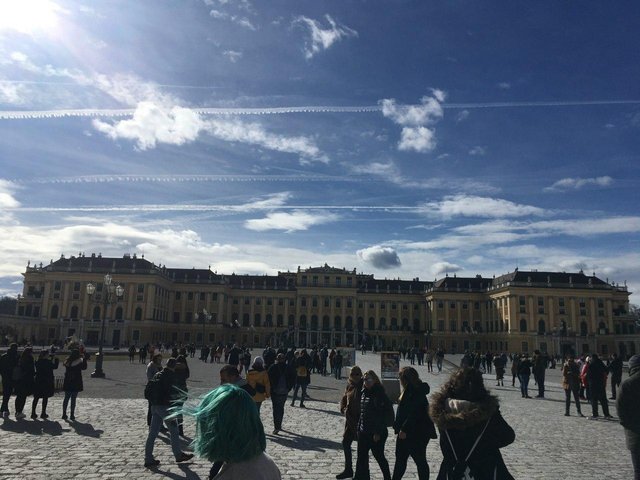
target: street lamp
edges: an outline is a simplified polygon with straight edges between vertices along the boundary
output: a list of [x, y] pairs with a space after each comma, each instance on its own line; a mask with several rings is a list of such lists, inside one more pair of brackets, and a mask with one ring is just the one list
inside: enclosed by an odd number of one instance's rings
[[206, 323], [210, 322], [212, 316], [206, 309], [202, 309], [202, 313], [196, 313], [195, 316], [197, 322], [200, 319], [202, 319], [202, 348], [206, 344], [205, 339], [205, 327]]
[[105, 331], [106, 312], [108, 305], [118, 303], [124, 294], [124, 288], [119, 284], [113, 284], [111, 275], [107, 274], [104, 277], [104, 286], [101, 299], [94, 300], [93, 296], [96, 290], [96, 285], [92, 283], [87, 283], [86, 290], [91, 301], [95, 303], [102, 303], [103, 307], [101, 326], [101, 330], [99, 342], [99, 349], [96, 358], [95, 370], [91, 374], [91, 378], [104, 378], [105, 374], [102, 368], [103, 362], [103, 347]]

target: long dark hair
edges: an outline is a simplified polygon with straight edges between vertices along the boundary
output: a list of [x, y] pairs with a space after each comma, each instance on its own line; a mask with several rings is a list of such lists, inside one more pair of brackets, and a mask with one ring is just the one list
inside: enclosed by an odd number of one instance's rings
[[450, 378], [443, 386], [441, 391], [446, 397], [475, 402], [480, 402], [489, 397], [489, 393], [484, 386], [482, 374], [476, 369], [466, 367], [458, 370], [452, 374]]

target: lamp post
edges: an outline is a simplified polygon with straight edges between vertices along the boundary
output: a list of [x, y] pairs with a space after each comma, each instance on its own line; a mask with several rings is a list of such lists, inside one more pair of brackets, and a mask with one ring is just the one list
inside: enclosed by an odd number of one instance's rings
[[197, 321], [202, 318], [202, 348], [206, 344], [205, 339], [205, 327], [206, 323], [210, 322], [212, 315], [205, 309], [201, 309], [203, 310], [199, 313], [195, 313], [196, 321]]
[[106, 312], [108, 305], [118, 303], [124, 294], [124, 288], [118, 284], [113, 284], [111, 275], [107, 274], [104, 277], [104, 285], [101, 299], [95, 300], [93, 296], [96, 290], [96, 285], [92, 283], [87, 283], [86, 290], [90, 300], [96, 303], [102, 303], [103, 307], [101, 326], [101, 330], [99, 342], [99, 349], [96, 358], [95, 370], [91, 374], [91, 378], [104, 378], [105, 374], [102, 368], [103, 362], [103, 347], [105, 331]]

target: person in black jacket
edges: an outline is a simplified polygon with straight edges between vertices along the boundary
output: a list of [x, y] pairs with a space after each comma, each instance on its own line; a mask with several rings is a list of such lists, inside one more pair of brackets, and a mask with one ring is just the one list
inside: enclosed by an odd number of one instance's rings
[[409, 455], [416, 463], [419, 480], [429, 480], [429, 469], [426, 457], [426, 450], [429, 439], [435, 435], [435, 428], [428, 414], [429, 405], [427, 398], [430, 388], [427, 383], [421, 381], [417, 371], [411, 367], [403, 367], [399, 373], [400, 384], [402, 388], [393, 428], [397, 435], [396, 448], [396, 460], [392, 480], [401, 480], [405, 472]]
[[15, 415], [16, 419], [21, 419], [27, 417], [23, 412], [27, 397], [33, 394], [35, 370], [35, 363], [32, 353], [33, 351], [31, 347], [26, 347], [23, 351], [18, 362], [18, 371], [21, 372], [14, 377], [14, 387], [16, 395], [15, 404]]
[[518, 379], [519, 379], [522, 398], [531, 398], [528, 393], [528, 388], [530, 376], [531, 374], [532, 364], [528, 356], [523, 355], [520, 359], [518, 367]]
[[391, 480], [391, 476], [389, 464], [384, 454], [385, 443], [388, 436], [387, 426], [385, 422], [385, 413], [392, 405], [375, 371], [370, 370], [364, 373], [364, 387], [362, 391], [360, 414], [358, 425], [358, 442], [356, 468], [354, 479], [359, 480], [366, 480], [370, 479], [369, 460], [369, 451], [371, 451], [382, 471], [384, 480]]
[[6, 419], [9, 415], [9, 408], [8, 410], [9, 401], [14, 389], [13, 373], [15, 368], [18, 364], [19, 357], [18, 354], [18, 346], [16, 343], [12, 343], [6, 353], [0, 356], [0, 374], [2, 378], [2, 404], [0, 410], [1, 415]]
[[284, 415], [284, 410], [288, 394], [293, 387], [295, 380], [295, 372], [292, 367], [286, 364], [286, 358], [284, 353], [277, 353], [276, 362], [268, 369], [268, 373], [271, 390], [271, 399], [272, 403], [274, 427], [273, 434], [277, 435], [282, 428], [282, 423]]
[[626, 444], [631, 454], [635, 480], [640, 480], [640, 410], [637, 406], [640, 401], [640, 355], [634, 355], [629, 360], [629, 378], [623, 382], [619, 390], [616, 404], [620, 422], [624, 428], [626, 439]]
[[357, 441], [357, 430], [360, 413], [360, 407], [363, 384], [363, 377], [361, 367], [355, 366], [351, 368], [347, 385], [340, 403], [340, 411], [345, 417], [345, 425], [342, 443], [345, 459], [345, 469], [339, 474], [335, 476], [339, 480], [353, 477], [352, 453], [351, 446], [354, 441]]
[[612, 400], [616, 400], [616, 388], [619, 388], [622, 380], [622, 376], [623, 364], [622, 359], [618, 357], [617, 353], [613, 353], [608, 368], [610, 372], [611, 376], [611, 386], [612, 396], [609, 398]]
[[73, 349], [70, 355], [63, 364], [65, 367], [65, 373], [63, 387], [65, 394], [63, 402], [63, 414], [61, 418], [66, 421], [67, 417], [67, 408], [70, 400], [71, 404], [70, 419], [74, 422], [75, 418], [76, 399], [79, 392], [83, 391], [83, 387], [82, 370], [86, 370], [87, 366], [86, 356], [81, 356], [79, 349]]
[[57, 357], [51, 358], [48, 350], [43, 350], [39, 353], [39, 357], [35, 364], [35, 378], [31, 418], [36, 420], [37, 416], [36, 410], [39, 399], [42, 398], [42, 405], [40, 418], [44, 419], [48, 418], [46, 411], [48, 403], [48, 399], [54, 395], [55, 386], [54, 383], [54, 375], [53, 370], [58, 368], [59, 362]]
[[147, 468], [155, 468], [161, 463], [153, 457], [153, 453], [155, 441], [160, 431], [161, 426], [165, 423], [169, 430], [170, 434], [170, 442], [173, 454], [177, 463], [185, 462], [193, 458], [193, 454], [186, 453], [181, 450], [178, 426], [176, 419], [166, 419], [170, 415], [169, 410], [175, 401], [180, 399], [182, 394], [179, 391], [177, 387], [178, 380], [175, 374], [176, 363], [176, 358], [169, 358], [163, 370], [157, 373], [151, 381], [158, 380], [158, 397], [155, 399], [151, 399], [152, 418], [145, 446], [145, 457], [144, 466]]
[[440, 433], [440, 447], [444, 457], [436, 480], [444, 480], [451, 477], [465, 466], [469, 468], [474, 478], [504, 480], [513, 480], [513, 476], [508, 472], [499, 449], [513, 443], [515, 439], [515, 432], [506, 422], [500, 413], [498, 398], [490, 395], [484, 386], [481, 372], [471, 368], [463, 368], [453, 373], [451, 377], [432, 398], [430, 414]]
[[603, 413], [605, 418], [612, 418], [609, 411], [607, 398], [606, 397], [606, 388], [607, 368], [597, 354], [594, 353], [591, 357], [589, 364], [589, 367], [586, 374], [590, 390], [590, 397], [592, 408], [592, 418], [596, 418], [599, 416], [598, 411], [598, 401], [602, 405]]

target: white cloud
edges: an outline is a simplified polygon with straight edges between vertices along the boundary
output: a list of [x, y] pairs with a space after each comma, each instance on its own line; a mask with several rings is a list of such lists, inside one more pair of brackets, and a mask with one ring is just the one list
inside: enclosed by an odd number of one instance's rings
[[511, 83], [507, 82], [500, 82], [498, 85], [499, 88], [502, 89], [510, 89], [511, 87]]
[[305, 42], [305, 58], [310, 59], [319, 52], [329, 49], [332, 45], [343, 38], [357, 37], [358, 33], [354, 30], [343, 25], [339, 25], [334, 21], [330, 15], [325, 15], [325, 18], [329, 24], [329, 28], [323, 28], [320, 22], [304, 16], [297, 17], [292, 24], [302, 24], [308, 28], [310, 35], [310, 39]]
[[20, 202], [15, 199], [14, 194], [18, 187], [12, 182], [4, 179], [0, 179], [0, 209], [5, 208], [16, 208], [20, 206]]
[[232, 14], [227, 13], [213, 8], [210, 12], [210, 17], [221, 20], [228, 20], [238, 25], [251, 30], [255, 31], [257, 29], [253, 23], [246, 17], [238, 15]]
[[432, 264], [430, 269], [431, 273], [436, 277], [443, 274], [459, 272], [462, 268], [459, 265], [444, 261]]
[[4, 82], [0, 80], [0, 104], [4, 103], [5, 104], [20, 105], [25, 103], [27, 93], [23, 85], [20, 84]]
[[486, 153], [486, 147], [480, 146], [475, 146], [469, 150], [469, 154], [473, 156], [484, 156]]
[[290, 213], [284, 212], [276, 212], [268, 213], [266, 217], [261, 219], [250, 219], [245, 222], [245, 228], [256, 231], [278, 230], [282, 230], [288, 233], [303, 230], [307, 230], [311, 227], [339, 220], [338, 215], [332, 213], [322, 212], [315, 212], [313, 213], [302, 210], [295, 210]]
[[135, 141], [141, 150], [155, 147], [157, 143], [180, 145], [195, 140], [205, 125], [198, 114], [189, 109], [176, 106], [166, 109], [151, 102], [140, 102], [137, 107], [132, 119], [124, 120], [111, 124], [96, 119], [92, 122], [96, 129], [113, 139], [123, 138]]
[[399, 150], [407, 151], [411, 150], [423, 153], [433, 150], [436, 146], [435, 131], [427, 126], [435, 123], [441, 119], [443, 115], [442, 103], [446, 96], [443, 91], [434, 89], [430, 96], [423, 96], [419, 105], [398, 105], [395, 99], [384, 99], [380, 101], [383, 115], [402, 127], [401, 138], [398, 146]]
[[470, 114], [469, 110], [461, 110], [456, 117], [456, 122], [461, 122], [469, 118]]
[[424, 207], [426, 212], [440, 215], [444, 217], [464, 216], [465, 217], [487, 217], [492, 218], [515, 217], [534, 215], [540, 216], [545, 214], [545, 210], [533, 206], [518, 204], [507, 200], [494, 198], [466, 195], [457, 195], [453, 196], [446, 196], [442, 201], [425, 203]]
[[380, 269], [388, 269], [401, 266], [401, 262], [397, 252], [393, 247], [380, 245], [376, 245], [364, 249], [358, 250], [356, 253], [358, 257], [364, 262], [370, 264], [374, 267]]
[[242, 59], [243, 53], [240, 51], [228, 50], [223, 52], [223, 55], [227, 57], [232, 63], [236, 63], [241, 57]]
[[565, 178], [557, 181], [549, 187], [544, 188], [544, 191], [551, 192], [562, 192], [570, 190], [578, 190], [584, 187], [589, 186], [605, 187], [609, 186], [613, 183], [613, 179], [608, 176], [599, 176], [601, 177], [589, 178]]

